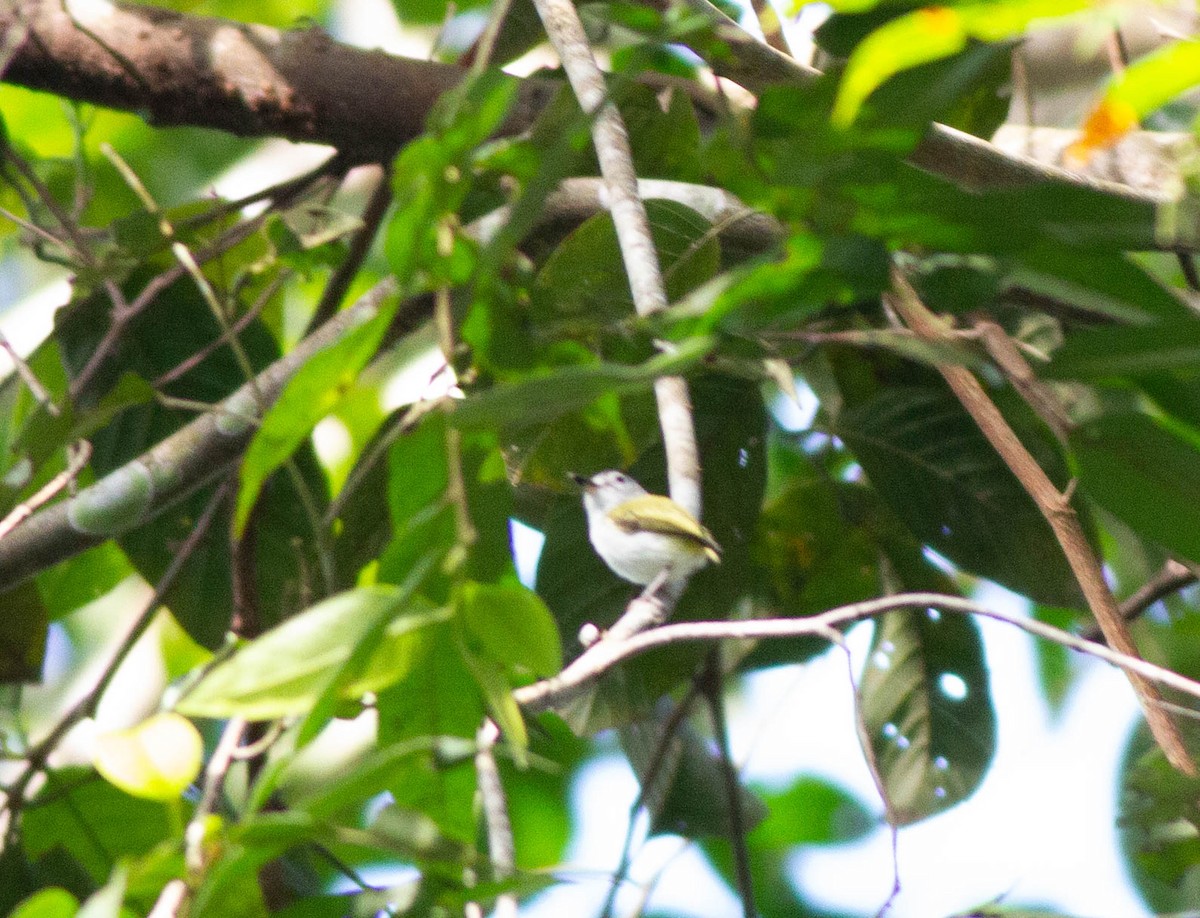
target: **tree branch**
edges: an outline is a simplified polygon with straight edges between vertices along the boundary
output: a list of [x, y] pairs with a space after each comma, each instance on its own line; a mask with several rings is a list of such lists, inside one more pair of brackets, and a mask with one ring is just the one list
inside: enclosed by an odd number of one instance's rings
[[212, 410], [196, 419], [130, 462], [74, 495], [34, 515], [0, 541], [0, 587], [7, 588], [52, 565], [144, 523], [212, 479], [236, 460], [252, 438], [259, 413], [259, 397], [268, 406], [302, 365], [317, 352], [337, 341], [341, 336], [376, 315], [383, 301], [397, 293], [396, 281], [389, 277], [375, 286], [353, 306], [340, 313]]
[[556, 676], [514, 690], [513, 697], [526, 713], [535, 713], [564, 703], [585, 690], [619, 663], [658, 648], [675, 644], [701, 641], [782, 639], [806, 636], [830, 638], [830, 631], [895, 610], [935, 608], [944, 612], [983, 617], [1010, 624], [1030, 634], [1118, 666], [1126, 672], [1200, 699], [1200, 683], [1137, 657], [1082, 638], [1032, 618], [1009, 615], [960, 597], [935, 593], [903, 593], [839, 607], [806, 618], [674, 623], [661, 626], [619, 641], [599, 641]]
[[[1089, 607], [1111, 647], [1134, 658], [1139, 654], [1115, 599], [1106, 582], [1099, 561], [1092, 550], [1067, 494], [1061, 494], [1009, 425], [973, 374], [962, 366], [941, 365], [939, 372], [987, 439], [1036, 504], [1057, 538]], [[1197, 770], [1171, 717], [1163, 709], [1161, 696], [1156, 686], [1132, 670], [1129, 675], [1152, 733], [1173, 766], [1185, 774], [1194, 775]], [[953, 341], [953, 331], [926, 308], [899, 269], [893, 269], [893, 294], [890, 301], [898, 313], [920, 338], [933, 343]]]
[[[390, 158], [399, 147], [422, 132], [427, 114], [439, 95], [459, 83], [465, 72], [456, 66], [357, 49], [335, 42], [318, 29], [282, 30], [132, 4], [110, 3], [89, 5], [85, 21], [72, 20], [62, 0], [0, 0], [0, 44], [18, 36], [2, 78], [7, 82], [141, 115], [153, 124], [207, 127], [243, 136], [273, 136], [337, 146], [349, 161], [378, 161]], [[936, 124], [912, 156], [914, 165], [975, 189], [1058, 182], [1088, 188], [1155, 209], [1164, 203], [1161, 186], [1139, 189], [1046, 164], [1019, 153], [1009, 154], [982, 139]], [[733, 53], [728, 60], [712, 62], [718, 72], [746, 85], [809, 81], [820, 74], [758, 41], [726, 17], [713, 24]], [[525, 78], [503, 132], [516, 132], [528, 127], [556, 90], [555, 82]], [[1173, 236], [1159, 242], [1164, 247], [1191, 246], [1200, 235], [1191, 218], [1176, 211]], [[709, 5], [710, 15], [724, 16]]]

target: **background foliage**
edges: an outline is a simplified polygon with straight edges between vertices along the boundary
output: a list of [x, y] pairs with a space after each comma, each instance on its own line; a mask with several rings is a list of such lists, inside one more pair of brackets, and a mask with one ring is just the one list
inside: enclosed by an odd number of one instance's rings
[[[948, 127], [986, 139], [1006, 119], [1028, 30], [1072, 26], [1080, 59], [1136, 20], [1139, 5], [1013, 0], [925, 8], [894, 2], [839, 4], [816, 34], [818, 72], [780, 57], [698, 0], [679, 4], [594, 3], [581, 7], [595, 47], [604, 50], [640, 177], [724, 190], [745, 204], [718, 209], [670, 184], [647, 185], [647, 209], [672, 306], [653, 317], [636, 317], [612, 219], [595, 204], [566, 202], [561, 183], [598, 174], [585, 115], [560, 91], [514, 134], [518, 82], [479, 66], [418, 119], [425, 129], [382, 164], [357, 163], [352, 150], [277, 186], [269, 164], [254, 201], [214, 197], [212, 182], [264, 143], [201, 127], [162, 128], [76, 99], [0, 85], [5, 299], [69, 273], [69, 291], [42, 337], [24, 307], [5, 326], [29, 354], [0, 388], [0, 511], [34, 511], [0, 540], [5, 842], [0, 857], [0, 910], [31, 916], [149, 914], [176, 880], [186, 915], [451, 914], [564, 882], [571, 779], [614, 729], [643, 787], [650, 831], [692, 838], [731, 886], [739, 845], [748, 851], [760, 915], [824, 915], [789, 878], [788, 852], [860, 838], [881, 819], [899, 828], [944, 812], [975, 792], [993, 760], [997, 727], [977, 622], [933, 608], [888, 613], [875, 622], [868, 665], [856, 677], [863, 751], [878, 775], [880, 798], [866, 801], [811, 775], [783, 788], [725, 786], [721, 735], [697, 697], [736, 688], [744, 674], [811, 659], [829, 646], [814, 637], [725, 645], [716, 682], [706, 647], [671, 645], [627, 662], [554, 711], [523, 710], [512, 690], [554, 675], [580, 653], [579, 628], [612, 624], [633, 595], [591, 552], [569, 472], [621, 467], [662, 494], [667, 476], [651, 385], [662, 374], [687, 376], [701, 454], [705, 522], [725, 549], [724, 563], [693, 578], [674, 620], [796, 618], [903, 590], [969, 595], [982, 577], [1028, 600], [1034, 616], [1072, 630], [1092, 625], [1076, 574], [1040, 508], [939, 373], [946, 365], [971, 370], [1039, 466], [1070, 499], [1119, 597], [1159, 584], [1158, 614], [1137, 619], [1134, 632], [1147, 657], [1187, 676], [1200, 676], [1189, 564], [1200, 563], [1200, 340], [1189, 161], [1175, 162], [1175, 199], [1027, 165], [1014, 181], [995, 147], [971, 175], [956, 167]], [[1200, 892], [1200, 822], [1196, 779], [1176, 772], [1139, 731], [1122, 763], [1121, 844], [1140, 894], [1155, 912], [1193, 907]], [[1067, 161], [1081, 167], [1142, 122], [1192, 131], [1188, 90], [1200, 80], [1196, 43], [1169, 35], [1081, 95]], [[495, 872], [474, 762], [485, 716], [500, 727], [500, 772], [512, 817], [516, 873]], [[337, 27], [329, 3], [209, 2], [179, 10], [296, 30]], [[403, 24], [444, 30], [439, 55], [466, 63], [485, 4], [397, 3]], [[491, 63], [507, 65], [546, 40], [531, 5], [512, 0]], [[895, 270], [955, 332], [936, 342], [914, 334], [891, 306]], [[107, 716], [101, 704], [117, 669], [149, 669], [140, 699]], [[512, 553], [515, 522], [545, 534], [534, 579], [522, 583]], [[1075, 675], [1059, 647], [1041, 646], [1044, 696], [1061, 700]], [[779, 422], [798, 387], [820, 404], [806, 430]], [[985, 346], [985, 325], [1017, 348], [1031, 384]], [[363, 876], [397, 864], [415, 867], [394, 885], [372, 887]], [[744, 87], [722, 98], [705, 81], [710, 68]], [[231, 761], [220, 739], [232, 736], [251, 750]], [[195, 771], [202, 760], [219, 763], [222, 780]], [[65, 471], [49, 504], [34, 496]], [[1024, 914], [1013, 904], [971, 914]]]

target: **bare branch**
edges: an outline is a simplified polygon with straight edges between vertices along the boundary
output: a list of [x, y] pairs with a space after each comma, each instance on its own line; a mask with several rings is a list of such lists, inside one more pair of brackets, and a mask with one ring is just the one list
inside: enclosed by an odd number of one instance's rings
[[527, 713], [545, 710], [573, 698], [621, 662], [667, 645], [701, 641], [779, 639], [813, 636], [829, 638], [830, 631], [898, 609], [935, 608], [944, 612], [977, 616], [1005, 622], [1035, 636], [1103, 660], [1130, 673], [1200, 699], [1200, 684], [1168, 669], [1077, 636], [1032, 618], [1009, 615], [960, 597], [934, 593], [905, 593], [843, 606], [807, 618], [675, 623], [661, 626], [620, 641], [600, 641], [554, 677], [514, 690], [514, 698]]
[[[938, 370], [978, 427], [1039, 508], [1058, 541], [1092, 613], [1112, 648], [1134, 658], [1138, 651], [1116, 601], [1105, 580], [1099, 560], [1093, 552], [1067, 494], [1061, 494], [1017, 436], [974, 375], [964, 367], [941, 365]], [[1161, 707], [1162, 698], [1156, 686], [1135, 671], [1127, 670], [1153, 735], [1173, 766], [1187, 775], [1197, 773], [1173, 719]], [[901, 271], [894, 269], [892, 305], [912, 330], [928, 342], [945, 342], [953, 339], [953, 331], [926, 308]]]
[[[500, 734], [495, 723], [488, 718], [478, 732], [475, 760], [477, 780], [487, 832], [488, 850], [495, 880], [502, 881], [510, 878], [515, 872], [515, 850], [506, 797], [493, 751]], [[517, 918], [517, 900], [510, 892], [497, 897], [494, 915], [498, 918]]]

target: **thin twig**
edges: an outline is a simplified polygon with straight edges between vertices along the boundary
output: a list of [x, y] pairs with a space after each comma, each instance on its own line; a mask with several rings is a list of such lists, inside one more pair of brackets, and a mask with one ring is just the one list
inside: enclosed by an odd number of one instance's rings
[[[1197, 582], [1197, 573], [1174, 559], [1169, 559], [1157, 573], [1143, 584], [1140, 588], [1120, 603], [1120, 612], [1125, 621], [1132, 621], [1139, 617], [1149, 608], [1159, 601], [1176, 592]], [[1103, 642], [1104, 638], [1100, 629], [1094, 624], [1082, 631], [1081, 636], [1088, 640]]]
[[352, 237], [346, 256], [333, 272], [323, 291], [306, 328], [306, 336], [335, 314], [367, 257], [392, 200], [391, 165], [382, 166], [381, 176], [361, 215], [362, 224]]
[[87, 441], [80, 441], [68, 450], [68, 465], [64, 470], [55, 476], [27, 500], [20, 503], [0, 522], [0, 539], [4, 538], [22, 522], [71, 483], [87, 464], [92, 454], [91, 444]]
[[25, 360], [17, 352], [6, 335], [0, 330], [0, 346], [9, 356], [17, 373], [25, 383], [37, 402], [53, 417], [60, 417], [61, 409], [54, 401], [48, 390]]
[[185, 864], [190, 875], [195, 879], [204, 871], [206, 861], [204, 841], [207, 829], [208, 816], [214, 812], [228, 770], [234, 760], [247, 724], [243, 718], [235, 717], [227, 722], [217, 746], [205, 770], [202, 796], [184, 832]]
[[698, 674], [692, 679], [687, 693], [672, 709], [660, 726], [659, 735], [644, 773], [638, 775], [639, 791], [631, 807], [620, 859], [611, 879], [604, 905], [600, 913], [601, 918], [612, 918], [616, 897], [629, 872], [632, 861], [632, 847], [637, 824], [637, 815], [647, 800], [654, 792], [661, 773], [670, 758], [669, 753], [679, 727], [687, 716], [693, 703], [700, 696], [700, 682]]
[[730, 844], [732, 849], [737, 887], [742, 903], [744, 918], [756, 918], [757, 913], [754, 902], [753, 881], [747, 843], [748, 830], [742, 805], [741, 788], [736, 767], [733, 762], [724, 707], [723, 682], [720, 659], [720, 644], [710, 650], [700, 678], [701, 691], [708, 706], [728, 805]]
[[[1038, 507], [1058, 541], [1092, 613], [1113, 648], [1133, 658], [1139, 654], [1116, 601], [1105, 580], [1099, 560], [1093, 552], [1067, 494], [1061, 494], [1017, 436], [974, 375], [961, 366], [940, 365], [939, 372], [990, 443]], [[1153, 735], [1173, 766], [1187, 775], [1197, 772], [1173, 719], [1161, 708], [1161, 696], [1157, 687], [1134, 670], [1127, 670]], [[901, 272], [894, 268], [892, 305], [917, 335], [930, 342], [950, 341], [951, 330], [926, 308]]]
[[[502, 882], [512, 877], [515, 871], [515, 850], [506, 797], [494, 754], [494, 748], [501, 732], [490, 718], [485, 720], [478, 733], [475, 760], [477, 783], [482, 804], [488, 842], [488, 850], [494, 881]], [[502, 893], [496, 898], [494, 918], [514, 918], [517, 914], [517, 898], [511, 893]]]
[[1046, 425], [1062, 445], [1066, 444], [1071, 430], [1074, 425], [1062, 404], [1035, 373], [1005, 329], [994, 321], [984, 318], [975, 319], [973, 327], [984, 347], [1016, 391]]
[[1035, 636], [1110, 663], [1130, 673], [1200, 699], [1200, 683], [1134, 655], [1114, 650], [1034, 619], [1006, 614], [957, 596], [925, 592], [898, 594], [838, 607], [818, 615], [797, 619], [765, 619], [736, 621], [670, 623], [619, 641], [599, 641], [556, 676], [514, 690], [514, 699], [528, 713], [544, 710], [569, 700], [621, 662], [657, 648], [680, 643], [731, 640], [782, 639], [809, 636], [829, 638], [830, 631], [898, 609], [935, 608], [944, 612], [977, 616], [1005, 622]]

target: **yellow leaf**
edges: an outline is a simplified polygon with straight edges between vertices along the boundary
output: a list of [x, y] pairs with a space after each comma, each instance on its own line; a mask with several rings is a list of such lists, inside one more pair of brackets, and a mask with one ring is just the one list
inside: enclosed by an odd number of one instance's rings
[[1106, 98], [1099, 103], [1088, 116], [1083, 126], [1081, 136], [1066, 150], [1065, 157], [1068, 165], [1078, 168], [1086, 165], [1094, 153], [1113, 145], [1138, 124], [1138, 113], [1131, 104], [1119, 99]]
[[199, 774], [203, 756], [203, 740], [191, 721], [175, 713], [168, 712], [155, 715], [134, 727], [106, 734], [98, 737], [94, 763], [97, 771], [112, 784], [133, 796], [149, 800], [168, 801], [178, 798]]

